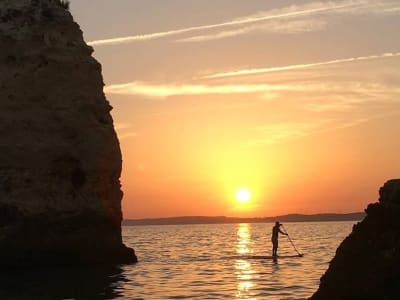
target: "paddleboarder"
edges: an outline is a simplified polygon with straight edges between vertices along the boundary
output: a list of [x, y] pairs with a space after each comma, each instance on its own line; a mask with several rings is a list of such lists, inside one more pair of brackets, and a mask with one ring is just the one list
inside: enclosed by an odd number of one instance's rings
[[278, 243], [279, 233], [283, 234], [284, 235], [288, 235], [288, 234], [284, 232], [279, 228], [283, 225], [277, 221], [272, 229], [272, 236], [271, 240], [273, 245], [273, 251], [272, 249], [273, 254], [271, 254], [275, 257], [277, 257]]

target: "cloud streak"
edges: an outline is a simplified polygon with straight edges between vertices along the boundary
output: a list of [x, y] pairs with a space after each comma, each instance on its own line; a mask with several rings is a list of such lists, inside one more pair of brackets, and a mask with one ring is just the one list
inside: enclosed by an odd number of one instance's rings
[[[348, 90], [355, 94], [361, 94], [365, 95], [372, 94], [381, 94], [388, 90], [388, 86], [374, 83], [366, 84], [368, 83], [353, 82], [339, 83], [330, 81], [321, 83], [309, 82], [300, 82], [289, 84], [226, 84], [220, 85], [198, 84], [156, 84], [141, 82], [135, 82], [120, 84], [116, 84], [107, 86], [104, 91], [108, 94], [133, 95], [155, 98], [166, 98], [174, 96], [216, 95], [253, 94], [258, 94], [261, 99], [272, 100], [276, 99], [281, 95], [285, 93], [292, 93], [311, 92], [318, 93], [327, 91], [331, 94], [336, 93], [342, 94]], [[400, 92], [400, 89], [390, 88], [391, 93]]]
[[306, 32], [323, 30], [326, 26], [326, 22], [321, 20], [293, 20], [295, 21], [279, 22], [274, 21], [263, 24], [255, 24], [248, 26], [232, 30], [224, 31], [213, 34], [195, 36], [178, 40], [178, 42], [202, 42], [243, 35], [250, 33], [257, 32], [267, 32], [271, 33], [292, 34]]
[[273, 144], [282, 141], [290, 139], [300, 138], [309, 135], [310, 133], [318, 131], [323, 126], [327, 124], [331, 120], [313, 120], [315, 121], [301, 122], [289, 122], [277, 123], [266, 125], [258, 129], [258, 131], [261, 131], [264, 138], [256, 139], [248, 142], [251, 146], [255, 146]]
[[318, 88], [314, 86], [300, 85], [281, 85], [277, 84], [273, 85], [267, 84], [232, 85], [212, 85], [184, 84], [180, 85], [156, 84], [150, 84], [142, 82], [134, 82], [130, 83], [110, 85], [105, 88], [105, 93], [109, 94], [132, 95], [138, 95], [156, 98], [164, 98], [172, 96], [195, 95], [202, 95], [213, 94], [217, 95], [236, 94], [261, 93], [284, 91], [301, 91]]
[[270, 20], [310, 15], [347, 8], [353, 8], [365, 4], [365, 1], [344, 1], [342, 2], [332, 2], [322, 3], [318, 2], [309, 4], [305, 6], [292, 6], [248, 16], [226, 22], [190, 27], [179, 29], [153, 33], [113, 38], [96, 40], [88, 42], [89, 45], [94, 46], [114, 45], [118, 44], [151, 40], [187, 33], [205, 30], [215, 29], [227, 27], [243, 25]]
[[355, 127], [374, 120], [382, 119], [400, 114], [400, 112], [389, 112], [391, 113], [379, 114], [374, 116], [362, 117], [350, 121], [334, 120], [333, 119], [317, 120], [305, 122], [294, 122], [278, 123], [267, 125], [259, 129], [264, 137], [258, 139], [248, 140], [248, 146], [253, 147], [257, 147], [269, 145], [289, 140], [293, 140], [307, 137], [312, 135]]
[[[399, 4], [393, 3], [372, 2], [364, 1], [361, 2], [349, 2], [347, 6], [321, 11], [313, 11], [313, 9], [321, 8], [324, 5], [334, 5], [330, 2], [323, 4], [316, 2], [311, 3], [300, 6], [294, 5], [280, 9], [276, 9], [250, 16], [243, 18], [246, 19], [259, 18], [263, 16], [272, 15], [282, 15], [297, 11], [310, 11], [309, 13], [289, 16], [276, 19], [267, 19], [261, 24], [255, 24], [231, 30], [228, 30], [190, 37], [178, 40], [178, 42], [202, 42], [223, 39], [223, 38], [234, 37], [247, 34], [260, 32], [286, 34], [294, 34], [324, 30], [327, 26], [328, 20], [315, 20], [309, 18], [309, 15], [328, 13], [356, 15], [370, 14], [377, 15], [387, 15], [399, 13], [400, 9]], [[295, 20], [289, 20], [289, 17], [296, 18]]]
[[303, 64], [290, 65], [286, 66], [274, 67], [261, 68], [253, 69], [244, 69], [227, 72], [216, 73], [202, 77], [205, 79], [211, 79], [231, 77], [253, 75], [262, 74], [275, 72], [288, 71], [310, 68], [322, 66], [347, 63], [359, 61], [364, 61], [380, 59], [387, 58], [400, 57], [400, 52], [388, 52], [381, 54], [375, 55], [354, 57], [348, 58], [331, 60], [327, 61]]

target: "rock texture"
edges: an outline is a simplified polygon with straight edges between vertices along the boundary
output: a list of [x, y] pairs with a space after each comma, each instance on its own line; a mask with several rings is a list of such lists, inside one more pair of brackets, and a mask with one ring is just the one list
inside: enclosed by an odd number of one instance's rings
[[0, 232], [0, 266], [14, 266], [98, 263], [128, 263], [137, 261], [133, 250], [124, 246], [121, 237], [121, 205], [122, 193], [120, 188], [121, 152], [110, 113], [111, 107], [105, 98], [100, 64], [91, 56], [93, 49], [85, 44], [79, 27], [59, 0], [0, 0]]
[[380, 191], [380, 198], [378, 203], [370, 204], [366, 210], [367, 215], [363, 221], [354, 226], [352, 233], [344, 240], [337, 250], [336, 255], [332, 261], [328, 270], [321, 280], [319, 289], [310, 299], [315, 300], [344, 299], [361, 300], [373, 299], [378, 300], [391, 300], [400, 299], [400, 179], [387, 181]]

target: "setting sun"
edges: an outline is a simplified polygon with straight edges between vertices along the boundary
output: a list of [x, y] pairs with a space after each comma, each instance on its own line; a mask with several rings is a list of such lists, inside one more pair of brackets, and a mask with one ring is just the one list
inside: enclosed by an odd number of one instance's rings
[[[103, 66], [106, 98], [114, 108], [112, 113], [123, 156], [121, 181], [124, 194], [122, 207], [126, 219], [210, 215], [242, 217], [276, 216], [294, 213], [348, 212], [361, 211], [370, 199], [376, 199], [376, 190], [387, 178], [397, 176], [400, 165], [398, 154], [400, 124], [398, 120], [400, 68], [400, 40], [388, 37], [400, 24], [400, 1], [391, 0], [327, 1], [236, 1], [237, 5], [227, 5], [228, 1], [191, 1], [189, 5], [182, 5], [183, 1], [158, 1], [156, 16], [152, 8], [152, 1], [101, 1], [101, 9], [92, 12], [89, 1], [71, 1], [71, 11], [85, 33], [85, 37], [95, 51], [95, 57]], [[370, 172], [371, 162], [378, 172]], [[356, 12], [353, 5], [361, 7]]]
[[239, 189], [236, 193], [236, 198], [238, 202], [242, 203], [246, 203], [250, 200], [251, 196], [251, 194], [249, 190], [242, 188], [243, 189]]

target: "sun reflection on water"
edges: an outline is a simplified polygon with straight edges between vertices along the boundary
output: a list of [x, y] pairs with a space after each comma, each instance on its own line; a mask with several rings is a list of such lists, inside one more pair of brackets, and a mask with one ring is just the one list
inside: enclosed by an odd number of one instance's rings
[[[255, 271], [252, 268], [250, 261], [243, 259], [237, 259], [235, 262], [235, 266], [237, 281], [237, 286], [236, 299], [247, 300], [256, 300], [256, 298], [252, 297], [252, 289], [256, 286], [253, 280]], [[252, 253], [250, 246], [251, 242], [250, 228], [248, 224], [239, 224], [237, 234], [237, 241], [236, 250], [238, 255], [244, 255]]]
[[240, 224], [238, 225], [237, 238], [237, 244], [236, 248], [237, 250], [237, 254], [242, 255], [249, 254], [250, 252], [249, 244], [250, 244], [250, 228], [248, 224]]

